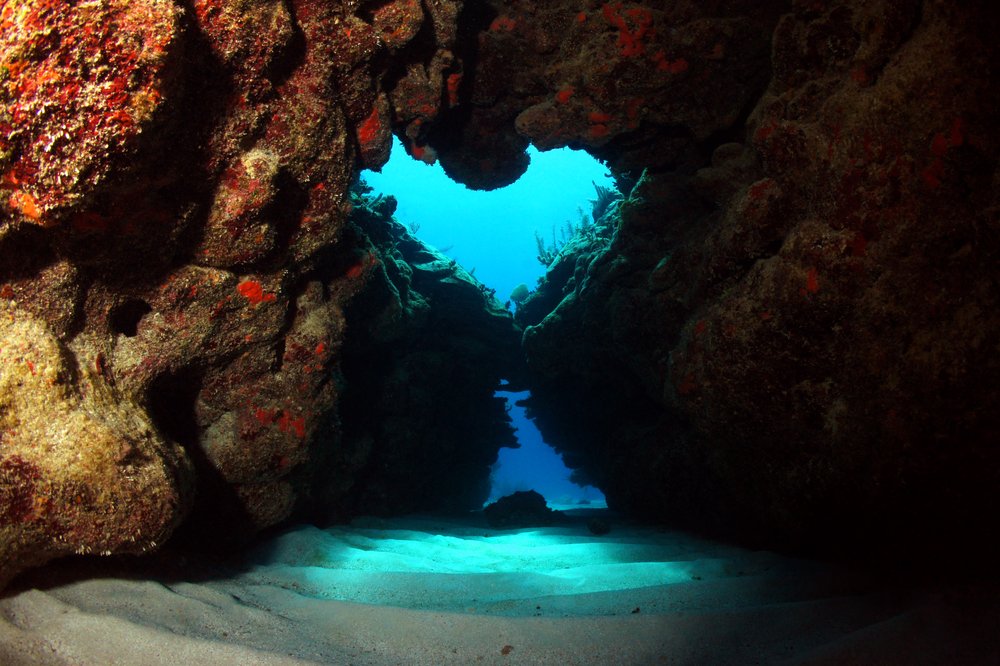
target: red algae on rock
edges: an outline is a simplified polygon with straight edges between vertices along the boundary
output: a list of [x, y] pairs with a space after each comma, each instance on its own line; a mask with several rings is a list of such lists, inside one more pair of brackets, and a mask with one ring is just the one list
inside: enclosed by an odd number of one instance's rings
[[[17, 508], [5, 513], [2, 540], [3, 575], [73, 550], [134, 552], [162, 542], [194, 503], [190, 527], [213, 526], [220, 542], [243, 539], [284, 518], [310, 489], [301, 466], [336, 439], [337, 386], [329, 379], [338, 368], [345, 307], [378, 266], [372, 259], [359, 274], [328, 268], [355, 251], [342, 237], [350, 205], [347, 192], [358, 168], [385, 163], [393, 124], [435, 117], [442, 103], [458, 104], [462, 70], [452, 54], [458, 10], [454, 3], [401, 0], [362, 10], [356, 4], [310, 0], [195, 0], [186, 7], [168, 0], [69, 2], [5, 2], [0, 11], [0, 298], [5, 326], [42, 326], [68, 367], [87, 368], [99, 390], [62, 369], [53, 392], [113, 396], [128, 424], [148, 424], [148, 432], [135, 434], [116, 421], [106, 424], [122, 438], [144, 442], [137, 455], [149, 476], [145, 495], [133, 484], [127, 456], [89, 476], [20, 449], [30, 430], [15, 425], [25, 420], [81, 423], [64, 430], [67, 448], [91, 429], [70, 397], [53, 398], [35, 383], [4, 385], [0, 415], [10, 430], [2, 435], [0, 495]], [[401, 51], [425, 26], [432, 36], [434, 54], [394, 87], [420, 94], [390, 98], [382, 87], [384, 56]], [[70, 474], [81, 501], [71, 511], [54, 500], [51, 516], [68, 515], [66, 526], [34, 519], [37, 489], [65, 488]], [[17, 369], [28, 377], [51, 377], [52, 360], [27, 356]], [[154, 502], [163, 510], [138, 533], [136, 520]], [[277, 410], [268, 425], [255, 417], [259, 410]], [[94, 517], [107, 509], [108, 525]]]
[[[69, 552], [143, 552], [169, 536], [178, 523], [222, 541], [243, 539], [307, 506], [340, 518], [359, 508], [413, 509], [435, 488], [414, 483], [395, 493], [377, 469], [377, 442], [391, 442], [396, 463], [432, 458], [412, 447], [444, 442], [424, 412], [406, 415], [416, 439], [371, 422], [341, 419], [342, 381], [354, 381], [381, 415], [398, 415], [389, 396], [411, 391], [407, 372], [368, 370], [413, 362], [401, 341], [432, 299], [409, 295], [417, 282], [477, 304], [490, 344], [509, 347], [509, 314], [491, 309], [469, 278], [440, 283], [405, 262], [396, 240], [412, 249], [385, 209], [348, 193], [358, 169], [384, 165], [395, 132], [418, 159], [439, 159], [450, 176], [474, 188], [491, 189], [515, 181], [527, 166], [526, 146], [584, 148], [607, 163], [625, 187], [612, 240], [539, 290], [552, 306], [525, 325], [523, 339], [539, 411], [616, 505], [633, 514], [803, 541], [828, 534], [880, 535], [960, 514], [988, 520], [982, 507], [995, 505], [996, 355], [990, 351], [1000, 329], [995, 282], [996, 89], [986, 85], [995, 29], [980, 5], [848, 0], [826, 3], [540, 3], [527, 0], [342, 2], [323, 0], [112, 0], [72, 3], [38, 0], [0, 6], [0, 577]], [[489, 449], [468, 447], [473, 422], [440, 456], [481, 469]], [[474, 375], [469, 383], [490, 400], [492, 376]], [[422, 478], [454, 481], [453, 471], [432, 468]], [[351, 309], [354, 298], [374, 298], [372, 307]]]
[[64, 221], [67, 211], [86, 205], [112, 173], [125, 167], [138, 137], [153, 125], [165, 97], [174, 93], [165, 73], [171, 59], [181, 47], [180, 8], [168, 0], [69, 4], [51, 1], [5, 3], [0, 12], [0, 184], [0, 205], [20, 220], [48, 227]]
[[[593, 85], [602, 75], [600, 64], [574, 78], [571, 57], [539, 67], [553, 85], [542, 94], [525, 86], [517, 129], [527, 137], [588, 145], [616, 166], [649, 167], [622, 203], [613, 242], [565, 260], [581, 270], [551, 271], [536, 300], [550, 308], [520, 310], [535, 410], [554, 424], [543, 434], [584, 460], [584, 472], [601, 480], [609, 502], [641, 515], [715, 529], [749, 540], [825, 550], [879, 547], [905, 555], [929, 549], [945, 557], [958, 542], [969, 552], [996, 551], [981, 530], [997, 500], [998, 364], [994, 343], [1000, 336], [1000, 297], [996, 291], [996, 177], [1000, 132], [994, 111], [1000, 104], [990, 65], [996, 58], [997, 14], [983, 4], [848, 1], [792, 4], [790, 13], [772, 17], [769, 84], [751, 93], [746, 122], [720, 98], [742, 85], [717, 86], [746, 54], [730, 34], [658, 9], [639, 49], [627, 2], [604, 5], [601, 23], [609, 72], [608, 94], [643, 96], [636, 128], [619, 122], [630, 116]], [[651, 63], [662, 88], [647, 93], [634, 71]], [[571, 101], [556, 105], [552, 97], [570, 81], [579, 86]], [[685, 88], [697, 81], [699, 107], [685, 108]], [[611, 115], [607, 135], [591, 115], [595, 109]], [[653, 125], [678, 129], [674, 136], [656, 135]], [[731, 128], [707, 140], [712, 123]], [[582, 33], [572, 45], [578, 53], [589, 46]], [[684, 37], [666, 42], [665, 24]], [[748, 15], [769, 5], [744, 3]]]

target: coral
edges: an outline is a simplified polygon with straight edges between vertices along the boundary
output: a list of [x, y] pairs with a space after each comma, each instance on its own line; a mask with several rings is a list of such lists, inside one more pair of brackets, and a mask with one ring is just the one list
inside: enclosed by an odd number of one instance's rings
[[508, 377], [518, 368], [519, 334], [508, 311], [469, 273], [435, 249], [422, 243], [390, 217], [394, 205], [384, 199], [357, 195], [351, 219], [353, 234], [368, 249], [362, 260], [368, 279], [344, 314], [350, 323], [343, 347], [342, 380], [347, 389], [340, 414], [343, 435], [340, 445], [314, 473], [321, 475], [330, 467], [346, 473], [326, 485], [316, 509], [324, 518], [343, 518], [357, 513], [387, 514], [446, 509], [464, 511], [479, 509], [489, 494], [489, 472], [500, 446], [516, 446], [503, 399], [493, 395], [502, 377]]
[[183, 46], [179, 26], [180, 8], [166, 0], [72, 4], [48, 1], [6, 3], [0, 12], [0, 103], [4, 109], [0, 117], [0, 208], [19, 221], [47, 227], [64, 223], [69, 210], [91, 201], [115, 173], [126, 167], [142, 135], [154, 126], [166, 99], [177, 93], [167, 73], [173, 59]]
[[[604, 3], [588, 13], [566, 3], [536, 3], [514, 0], [491, 2], [492, 18], [471, 11], [463, 15], [467, 31], [479, 30], [475, 43], [461, 41], [455, 46], [457, 58], [477, 62], [477, 76], [465, 79], [464, 93], [475, 104], [435, 120], [432, 128], [423, 128], [447, 173], [474, 188], [489, 189], [512, 182], [526, 167], [522, 152], [528, 141], [543, 150], [566, 145], [587, 148], [619, 171], [691, 167], [699, 152], [698, 144], [733, 126], [767, 84], [768, 36], [782, 10], [774, 3], [754, 4], [742, 2], [676, 7], [655, 3]], [[660, 140], [664, 133], [670, 134], [670, 141]]]
[[602, 15], [605, 21], [619, 30], [618, 44], [621, 57], [634, 57], [644, 55], [646, 46], [643, 40], [647, 37], [652, 35], [653, 15], [649, 9], [642, 7], [633, 7], [623, 12], [621, 3], [607, 3], [602, 6]]
[[557, 525], [564, 519], [562, 514], [549, 508], [544, 497], [535, 491], [519, 491], [501, 498], [485, 507], [483, 511], [489, 525], [494, 528], [501, 528], [505, 529], [523, 527]]
[[[812, 540], [888, 540], [924, 533], [965, 536], [995, 502], [998, 399], [996, 261], [997, 86], [990, 86], [997, 14], [982, 5], [893, 1], [541, 4], [527, 0], [342, 2], [316, 0], [150, 0], [68, 3], [41, 0], [0, 6], [0, 472], [2, 575], [71, 551], [139, 552], [163, 541], [191, 505], [186, 534], [236, 542], [308, 508], [341, 518], [370, 505], [384, 511], [468, 504], [482, 493], [483, 471], [509, 432], [492, 391], [497, 377], [517, 370], [516, 330], [508, 313], [468, 275], [388, 221], [393, 203], [350, 195], [359, 168], [384, 165], [395, 132], [415, 158], [441, 162], [447, 173], [473, 188], [498, 188], [524, 173], [527, 146], [584, 148], [605, 161], [628, 196], [616, 205], [594, 204], [594, 225], [540, 250], [550, 267], [544, 283], [518, 306], [537, 417], [548, 434], [621, 510], [804, 546]], [[454, 411], [433, 419], [436, 394], [413, 381], [420, 375], [453, 388]], [[451, 470], [415, 464], [429, 459], [454, 461]]]
[[510, 295], [510, 300], [514, 303], [519, 305], [521, 303], [529, 296], [529, 289], [526, 284], [520, 283], [512, 291]]

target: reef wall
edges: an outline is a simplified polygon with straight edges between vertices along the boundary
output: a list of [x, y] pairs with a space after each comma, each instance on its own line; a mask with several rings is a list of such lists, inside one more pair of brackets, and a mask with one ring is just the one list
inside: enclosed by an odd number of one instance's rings
[[552, 265], [548, 278], [519, 315], [536, 398], [533, 411], [545, 432], [621, 510], [773, 545], [851, 550], [859, 543], [935, 555], [964, 544], [981, 552], [1000, 484], [1000, 397], [997, 182], [998, 128], [994, 33], [998, 17], [985, 3], [913, 2], [798, 3], [775, 25], [771, 49], [771, 80], [748, 116], [699, 145], [711, 158], [647, 172], [622, 203], [611, 243], [570, 248]]
[[[417, 159], [438, 159], [458, 181], [484, 189], [512, 182], [526, 168], [525, 145], [581, 147], [606, 160], [627, 192], [609, 245], [585, 247], [541, 288], [523, 339], [538, 418], [548, 436], [625, 511], [797, 545], [920, 534], [972, 536], [990, 517], [998, 480], [997, 147], [996, 13], [987, 3], [904, 0], [529, 3], [525, 1], [146, 0], [69, 3], [39, 0], [3, 4], [0, 20], [0, 584], [23, 567], [71, 552], [143, 552], [161, 543], [181, 523], [222, 540], [243, 538], [302, 509], [337, 517], [368, 506], [391, 512], [415, 506], [386, 469], [434, 470], [460, 460], [456, 477], [482, 469], [510, 435], [487, 387], [509, 359], [506, 351], [461, 380], [489, 427], [473, 448], [457, 450], [471, 423], [446, 431], [425, 411], [442, 396], [405, 390], [415, 373], [439, 380], [446, 356], [468, 371], [494, 346], [509, 347], [510, 323], [473, 283], [370, 210], [352, 221], [349, 189], [359, 169], [384, 163], [394, 131]], [[472, 477], [441, 504], [467, 505], [479, 492]], [[471, 328], [449, 343], [434, 338], [468, 317]], [[444, 456], [423, 450], [437, 440]]]
[[[0, 585], [25, 566], [73, 552], [143, 552], [162, 543], [182, 521], [192, 534], [210, 534], [213, 542], [238, 541], [301, 510], [343, 513], [342, 506], [319, 507], [324, 488], [350, 486], [343, 468], [316, 471], [341, 445], [341, 364], [346, 329], [368, 325], [345, 320], [345, 307], [382, 268], [389, 248], [373, 249], [364, 234], [349, 228], [350, 186], [360, 168], [380, 166], [388, 156], [391, 123], [404, 127], [433, 116], [446, 101], [458, 4], [450, 2], [333, 2], [313, 0], [154, 0], [72, 3], [43, 1], [4, 3], [0, 15], [0, 355]], [[502, 421], [468, 456], [484, 480], [491, 457], [510, 434]], [[498, 381], [494, 365], [483, 363], [474, 386]], [[462, 315], [442, 302], [428, 310]], [[434, 276], [423, 279], [422, 289], [434, 289]], [[487, 307], [485, 297], [464, 304]], [[423, 324], [415, 317], [399, 329]]]
[[317, 519], [324, 522], [360, 515], [395, 515], [421, 511], [460, 512], [480, 509], [488, 498], [490, 470], [500, 446], [518, 447], [503, 398], [494, 396], [500, 381], [520, 368], [520, 331], [513, 324], [511, 313], [498, 302], [494, 294], [457, 263], [414, 237], [391, 216], [396, 204], [392, 197], [373, 197], [357, 193], [346, 241], [366, 250], [375, 258], [373, 271], [361, 291], [344, 311], [348, 325], [342, 350], [341, 439], [337, 446], [328, 448], [331, 458], [309, 467], [320, 477], [312, 486], [319, 490]]

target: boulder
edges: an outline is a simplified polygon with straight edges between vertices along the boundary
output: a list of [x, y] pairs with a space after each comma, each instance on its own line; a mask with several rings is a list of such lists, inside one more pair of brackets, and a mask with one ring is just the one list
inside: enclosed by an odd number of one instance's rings
[[549, 508], [544, 497], [536, 491], [519, 491], [501, 498], [485, 507], [483, 512], [490, 527], [503, 529], [558, 525], [563, 519], [562, 513]]

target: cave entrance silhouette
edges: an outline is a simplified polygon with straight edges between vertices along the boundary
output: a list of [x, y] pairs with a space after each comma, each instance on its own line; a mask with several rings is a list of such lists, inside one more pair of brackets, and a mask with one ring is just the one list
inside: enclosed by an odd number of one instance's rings
[[[376, 193], [395, 196], [398, 204], [394, 217], [418, 237], [461, 264], [503, 303], [515, 309], [511, 294], [524, 287], [533, 289], [546, 270], [539, 258], [542, 249], [554, 249], [572, 234], [573, 229], [588, 222], [596, 186], [613, 188], [615, 184], [605, 166], [586, 152], [566, 148], [542, 152], [529, 145], [530, 166], [514, 184], [491, 191], [474, 191], [452, 180], [438, 164], [428, 165], [409, 156], [398, 139], [394, 139], [390, 159], [379, 172], [365, 171], [360, 176]], [[498, 395], [507, 399], [509, 411], [521, 448], [502, 449], [492, 475], [491, 500], [518, 490], [538, 490], [552, 506], [603, 506], [606, 500], [598, 488], [578, 486], [570, 480], [571, 471], [564, 465], [560, 456], [546, 443], [519, 403], [527, 397], [527, 392], [511, 393], [502, 390]]]

